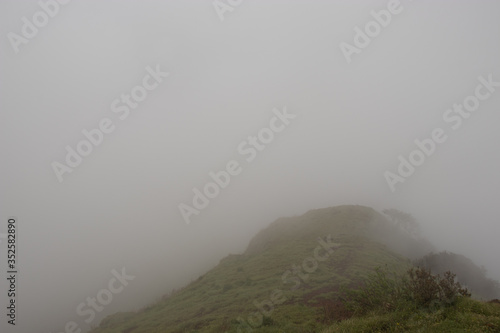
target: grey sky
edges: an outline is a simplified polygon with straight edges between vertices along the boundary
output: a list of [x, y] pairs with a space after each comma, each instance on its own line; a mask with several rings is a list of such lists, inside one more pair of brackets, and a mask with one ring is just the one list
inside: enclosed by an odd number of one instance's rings
[[[488, 269], [492, 278], [500, 279], [498, 260], [500, 161], [498, 154], [500, 87], [455, 131], [442, 119], [445, 111], [474, 93], [480, 75], [500, 82], [500, 3], [493, 1], [401, 1], [402, 11], [348, 64], [339, 46], [343, 42], [353, 44], [354, 29], [374, 20], [369, 11], [386, 9], [388, 1], [244, 1], [220, 20], [211, 1], [73, 1], [63, 6], [16, 54], [7, 36], [10, 31], [20, 35], [24, 16], [30, 20], [41, 9], [36, 1], [0, 1], [0, 149], [3, 155], [0, 177], [0, 232], [6, 233], [6, 219], [13, 215], [19, 219], [19, 287], [18, 332], [60, 332], [70, 319], [87, 328], [75, 311], [78, 304], [107, 286], [112, 269], [125, 269], [136, 278], [104, 309], [99, 319], [118, 310], [134, 310], [185, 284], [216, 264], [225, 254], [243, 251], [252, 235], [278, 217], [302, 214], [310, 209], [347, 204], [363, 204], [379, 209], [395, 207], [419, 217], [428, 238], [441, 248], [465, 254]], [[243, 171], [187, 225], [177, 207], [181, 203], [192, 204], [193, 188], [201, 188], [210, 181], [209, 172], [223, 170], [231, 159], [239, 161]], [[415, 148], [414, 140], [428, 138], [434, 128], [441, 127], [449, 138], [392, 193], [384, 177], [385, 171], [397, 172], [399, 154], [407, 157]], [[84, 138], [81, 130], [97, 128], [102, 118], [110, 118], [116, 127], [60, 184], [50, 164], [55, 161], [64, 163], [67, 145], [74, 148]], [[297, 117], [249, 164], [238, 151], [238, 145], [269, 125], [274, 109], [284, 109]], [[123, 121], [111, 109], [112, 102], [142, 83], [148, 67], [170, 73]], [[1, 313], [0, 331], [14, 332]], [[5, 261], [5, 242], [0, 251], [2, 266]], [[4, 293], [6, 281], [0, 280], [0, 290]]]

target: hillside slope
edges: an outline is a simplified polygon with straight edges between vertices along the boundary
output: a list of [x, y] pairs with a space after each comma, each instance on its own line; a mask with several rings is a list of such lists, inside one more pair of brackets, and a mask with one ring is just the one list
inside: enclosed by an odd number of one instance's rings
[[[310, 211], [301, 216], [279, 219], [257, 234], [249, 244], [247, 249], [242, 255], [231, 255], [221, 260], [217, 266], [181, 290], [157, 303], [136, 313], [121, 313], [105, 318], [93, 333], [200, 332], [248, 332], [253, 331], [272, 332], [279, 328], [286, 332], [315, 332], [327, 327], [328, 323], [342, 318], [348, 314], [334, 300], [341, 286], [353, 286], [379, 266], [386, 266], [389, 270], [402, 272], [410, 266], [409, 260], [387, 248], [372, 237], [373, 230], [389, 229], [390, 224], [382, 215], [370, 208], [359, 206], [341, 206]], [[393, 229], [394, 237], [407, 238], [407, 242], [413, 241], [408, 235]]]

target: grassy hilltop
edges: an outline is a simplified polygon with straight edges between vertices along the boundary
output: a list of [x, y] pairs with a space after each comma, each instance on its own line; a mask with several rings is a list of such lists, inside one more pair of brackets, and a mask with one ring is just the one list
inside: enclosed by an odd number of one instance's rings
[[[464, 297], [460, 297], [450, 305], [431, 308], [415, 307], [411, 300], [384, 300], [383, 307], [363, 308], [347, 299], [346, 290], [364, 290], [369, 293], [367, 281], [373, 281], [377, 267], [383, 267], [384, 271], [403, 276], [412, 265], [409, 258], [421, 256], [433, 249], [429, 243], [397, 227], [382, 215], [371, 208], [359, 206], [340, 206], [309, 211], [304, 216], [279, 219], [254, 237], [243, 254], [226, 256], [217, 266], [182, 289], [164, 297], [161, 301], [135, 313], [119, 313], [105, 318], [92, 333], [212, 332], [216, 333], [227, 332], [410, 332], [500, 332], [500, 306], [496, 304], [487, 304]], [[388, 289], [394, 285], [389, 280], [382, 282], [385, 296], [393, 294]], [[372, 286], [372, 291], [381, 287], [380, 283]]]

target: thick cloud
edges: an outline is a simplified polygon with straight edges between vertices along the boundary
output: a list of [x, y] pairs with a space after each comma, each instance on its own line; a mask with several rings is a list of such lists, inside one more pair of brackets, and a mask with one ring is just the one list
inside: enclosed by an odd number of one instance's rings
[[[70, 320], [85, 330], [104, 316], [120, 310], [134, 310], [183, 285], [217, 263], [226, 253], [243, 251], [252, 235], [278, 217], [302, 214], [310, 209], [345, 204], [361, 204], [380, 209], [392, 207], [411, 213], [420, 220], [425, 234], [438, 248], [464, 254], [489, 270], [491, 277], [500, 279], [497, 200], [500, 196], [500, 159], [497, 154], [500, 88], [495, 82], [478, 89], [481, 79], [500, 83], [499, 3], [491, 1], [363, 1], [354, 3], [335, 1], [175, 1], [32, 1], [0, 1], [0, 133], [1, 165], [0, 233], [7, 233], [7, 218], [18, 217], [18, 329], [27, 332], [61, 332]], [[88, 323], [75, 311], [88, 297], [106, 300], [114, 270], [120, 273], [123, 267], [134, 278]], [[217, 184], [212, 175], [227, 169], [230, 161], [236, 161], [242, 171]], [[417, 143], [433, 138], [435, 128], [448, 138], [426, 153]], [[271, 119], [284, 109], [295, 117], [284, 127]], [[208, 202], [194, 208], [195, 188], [202, 193], [208, 183]], [[187, 225], [178, 206], [183, 203], [195, 209]], [[6, 270], [6, 241], [0, 244], [2, 269]], [[399, 177], [390, 191], [386, 171]], [[403, 158], [415, 170], [397, 171]], [[1, 332], [13, 331], [2, 313]], [[3, 295], [8, 287], [5, 278], [0, 284]]]

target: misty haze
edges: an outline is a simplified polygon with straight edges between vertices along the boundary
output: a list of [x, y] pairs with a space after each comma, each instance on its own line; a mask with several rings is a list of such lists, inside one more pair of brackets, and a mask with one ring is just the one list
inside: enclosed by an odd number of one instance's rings
[[266, 0], [147, 1], [131, 0], [5, 0], [0, 2], [0, 145], [2, 156], [0, 179], [0, 333], [24, 333], [275, 332], [500, 332], [500, 214], [497, 207], [500, 196], [500, 130], [500, 5], [499, 1], [401, 0], [346, 1]]

